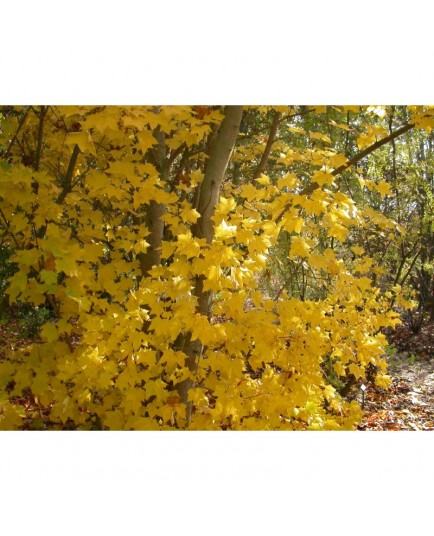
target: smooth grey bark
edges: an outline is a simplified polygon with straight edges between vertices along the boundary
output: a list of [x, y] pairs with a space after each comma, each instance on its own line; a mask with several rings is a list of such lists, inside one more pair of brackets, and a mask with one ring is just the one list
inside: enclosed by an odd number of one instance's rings
[[[224, 111], [225, 116], [212, 144], [202, 183], [198, 186], [197, 197], [197, 209], [200, 214], [197, 224], [192, 228], [193, 236], [200, 238], [204, 238], [210, 243], [214, 236], [214, 223], [212, 219], [216, 204], [218, 203], [220, 191], [240, 127], [243, 110], [243, 106], [226, 106]], [[186, 334], [181, 342], [182, 349], [187, 356], [185, 364], [193, 374], [197, 369], [198, 361], [203, 352], [203, 346], [200, 340], [191, 341], [191, 334]], [[198, 298], [197, 313], [208, 316], [211, 311], [213, 296], [211, 291], [206, 292], [203, 290], [204, 276], [199, 276], [196, 280], [194, 295]], [[187, 379], [180, 383], [177, 388], [181, 400], [186, 406], [187, 424], [191, 417], [192, 406], [188, 399], [188, 393], [194, 386], [193, 379]]]
[[205, 170], [205, 175], [200, 187], [200, 192], [197, 209], [201, 216], [193, 230], [194, 236], [206, 238], [209, 243], [214, 235], [214, 225], [211, 219], [214, 213], [215, 206], [218, 201], [221, 187], [224, 177], [235, 143], [240, 126], [243, 108], [242, 106], [225, 106], [225, 117], [211, 147], [209, 158]]

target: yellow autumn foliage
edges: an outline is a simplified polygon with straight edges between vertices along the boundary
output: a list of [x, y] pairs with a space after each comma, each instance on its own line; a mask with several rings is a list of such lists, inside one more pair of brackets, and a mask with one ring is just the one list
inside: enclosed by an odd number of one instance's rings
[[[1, 163], [0, 188], [1, 227], [13, 252], [11, 259], [18, 269], [8, 280], [8, 299], [40, 306], [48, 303], [54, 315], [41, 327], [38, 340], [20, 351], [11, 350], [6, 361], [0, 362], [0, 429], [16, 429], [22, 425], [25, 409], [12, 401], [29, 390], [54, 424], [85, 429], [96, 427], [115, 430], [146, 429], [323, 430], [352, 429], [362, 416], [357, 402], [346, 403], [324, 377], [324, 364], [328, 361], [341, 381], [350, 374], [363, 379], [369, 364], [381, 369], [386, 341], [380, 330], [396, 324], [399, 316], [389, 309], [390, 300], [371, 282], [371, 262], [361, 247], [353, 247], [355, 265], [329, 247], [333, 239], [344, 245], [355, 227], [373, 222], [386, 228], [389, 223], [374, 211], [358, 212], [354, 202], [336, 188], [331, 169], [348, 161], [328, 148], [305, 151], [279, 140], [278, 179], [261, 174], [257, 180], [225, 181], [212, 214], [216, 232], [211, 241], [200, 236], [201, 214], [194, 197], [203, 182], [207, 140], [225, 117], [217, 107], [139, 107], [75, 107], [49, 106], [42, 122], [43, 140], [39, 161], [24, 162], [16, 142]], [[288, 257], [318, 279], [324, 280], [324, 295], [315, 299], [299, 299], [282, 290], [277, 297], [265, 293], [259, 282], [266, 271], [271, 249], [277, 247], [284, 232], [289, 236]], [[236, 145], [231, 161], [247, 170], [258, 153], [256, 142]], [[27, 119], [17, 138], [28, 136], [36, 147], [42, 114], [18, 109]], [[316, 190], [304, 191], [292, 165], [301, 163], [314, 167], [309, 180], [316, 183]], [[159, 207], [164, 233], [161, 243], [155, 248], [151, 211]], [[357, 138], [361, 149], [385, 133], [371, 126]], [[8, 146], [20, 120], [13, 115], [0, 140], [1, 146]], [[330, 137], [291, 127], [292, 134], [330, 144]], [[177, 388], [188, 380], [193, 384], [188, 394], [191, 415], [180, 400]], [[198, 313], [198, 301], [209, 294], [213, 300], [212, 315]], [[188, 366], [187, 348], [200, 342], [194, 371]], [[375, 186], [382, 196], [391, 194], [388, 184], [381, 182]], [[386, 388], [389, 379], [383, 374], [377, 384]], [[148, 267], [144, 266], [152, 253], [156, 260]], [[418, 116], [424, 127], [428, 119]], [[344, 107], [356, 113], [359, 107]]]

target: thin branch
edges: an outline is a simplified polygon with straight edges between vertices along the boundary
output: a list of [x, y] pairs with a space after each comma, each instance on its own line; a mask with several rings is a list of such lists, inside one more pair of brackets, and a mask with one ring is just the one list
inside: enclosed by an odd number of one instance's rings
[[275, 114], [270, 128], [270, 132], [268, 138], [264, 152], [258, 165], [253, 175], [253, 180], [259, 177], [264, 170], [268, 161], [271, 151], [273, 143], [274, 143], [281, 114], [280, 112], [275, 112]]
[[415, 264], [418, 258], [421, 254], [424, 248], [422, 247], [421, 247], [413, 259], [409, 267], [407, 272], [402, 279], [400, 285], [402, 286], [405, 282], [408, 277], [412, 271]]
[[[345, 140], [344, 153], [346, 153], [348, 147], [350, 130], [346, 130], [345, 136]], [[347, 111], [347, 121], [346, 123], [349, 128], [350, 122], [350, 118], [349, 111]]]
[[284, 116], [279, 119], [279, 123], [292, 118], [295, 117], [300, 117], [308, 114], [314, 111], [314, 108], [309, 108], [307, 109], [297, 113], [291, 114]]
[[30, 109], [30, 107], [28, 106], [22, 118], [14, 135], [9, 145], [4, 157], [6, 159], [8, 158], [12, 149], [13, 145], [14, 144], [21, 129], [24, 124]]
[[[391, 141], [415, 127], [415, 124], [409, 123], [382, 139], [372, 144], [368, 147], [358, 153], [345, 164], [340, 166], [331, 172], [331, 175], [336, 176], [340, 174], [357, 163], [375, 150]], [[307, 195], [319, 188], [319, 184], [315, 182], [312, 182], [301, 191], [299, 195]], [[287, 204], [279, 215], [275, 221], [278, 225], [282, 219], [285, 213], [293, 204]]]
[[357, 163], [366, 156], [375, 150], [393, 140], [408, 131], [415, 127], [415, 124], [411, 123], [405, 125], [396, 131], [392, 133], [388, 136], [374, 143], [357, 154], [345, 164], [344, 164], [333, 170], [331, 174], [335, 176], [341, 173], [350, 167]]
[[9, 233], [13, 240], [16, 246], [19, 248], [19, 244], [15, 236], [12, 231], [11, 231], [9, 222], [8, 221], [1, 208], [0, 209], [0, 213], [5, 223], [8, 234]]
[[79, 154], [80, 150], [77, 144], [75, 144], [74, 147], [65, 177], [65, 183], [62, 191], [59, 195], [57, 201], [58, 205], [62, 203], [67, 195], [72, 189], [72, 178], [77, 159]]
[[74, 181], [71, 181], [71, 191], [82, 181], [86, 178], [87, 175], [90, 170], [90, 168], [87, 168], [84, 172], [79, 175], [78, 175]]
[[169, 167], [173, 163], [177, 156], [178, 156], [185, 150], [187, 146], [185, 142], [184, 142], [177, 148], [171, 151], [169, 159]]
[[43, 136], [44, 120], [48, 110], [48, 107], [42, 105], [40, 109], [39, 119], [38, 136], [36, 153], [35, 160], [35, 166], [34, 164], [35, 172], [39, 170], [40, 161], [42, 152]]
[[[394, 285], [398, 284], [399, 280], [400, 276], [401, 278], [402, 271], [407, 261], [411, 256], [419, 244], [416, 242], [408, 253], [406, 255], [405, 250], [404, 241], [401, 241], [401, 255], [402, 255], [400, 264], [398, 268], [397, 273], [394, 280]], [[422, 250], [422, 248], [416, 256], [419, 255]], [[383, 255], [384, 256], [387, 250], [386, 250]]]
[[[405, 275], [402, 279], [400, 283], [401, 287], [403, 285], [408, 277], [411, 273], [417, 260], [421, 254], [423, 250], [423, 247], [421, 247], [412, 260], [406, 274]], [[390, 303], [390, 309], [392, 309], [396, 301], [397, 296], [395, 294], [392, 299]]]

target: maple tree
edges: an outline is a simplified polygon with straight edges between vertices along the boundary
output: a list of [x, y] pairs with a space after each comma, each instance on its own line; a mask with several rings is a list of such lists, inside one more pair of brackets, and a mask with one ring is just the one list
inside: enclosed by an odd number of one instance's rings
[[[392, 112], [390, 107], [212, 106], [5, 106], [1, 123], [0, 225], [3, 246], [11, 250], [10, 260], [17, 268], [7, 279], [9, 301], [49, 308], [53, 316], [40, 327], [39, 338], [23, 348], [12, 350], [0, 364], [0, 427], [7, 429], [19, 428], [28, 414], [16, 400], [25, 392], [31, 393], [37, 406], [44, 409], [53, 425], [90, 429], [288, 429], [352, 429], [362, 416], [358, 402], [345, 402], [338, 390], [350, 378], [363, 380], [368, 370], [375, 370], [377, 386], [386, 388], [390, 382], [383, 357], [387, 342], [383, 330], [400, 322], [396, 307], [410, 307], [396, 281], [386, 285], [382, 271], [358, 240], [361, 230], [378, 229], [392, 240], [403, 232], [400, 224], [358, 200], [346, 186], [348, 173], [360, 191], [369, 191], [380, 200], [394, 194], [389, 180], [372, 178], [360, 167], [367, 156], [411, 130], [430, 132], [434, 123], [434, 108], [408, 107], [408, 118], [400, 127], [387, 132], [378, 119]], [[314, 118], [325, 119], [325, 128], [316, 128]]]

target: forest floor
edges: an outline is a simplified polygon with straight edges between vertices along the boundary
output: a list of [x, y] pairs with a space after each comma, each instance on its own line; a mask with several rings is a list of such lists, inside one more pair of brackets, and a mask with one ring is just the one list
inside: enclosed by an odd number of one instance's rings
[[[374, 430], [434, 430], [434, 321], [424, 323], [419, 333], [415, 334], [404, 324], [398, 327], [396, 331], [389, 337], [390, 351], [387, 358], [388, 364], [388, 373], [392, 380], [392, 385], [388, 391], [379, 388], [372, 384], [367, 384], [364, 407], [365, 415], [357, 430]], [[356, 396], [361, 402], [362, 390]]]

